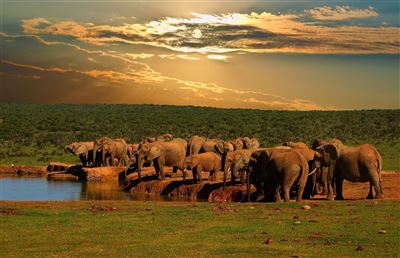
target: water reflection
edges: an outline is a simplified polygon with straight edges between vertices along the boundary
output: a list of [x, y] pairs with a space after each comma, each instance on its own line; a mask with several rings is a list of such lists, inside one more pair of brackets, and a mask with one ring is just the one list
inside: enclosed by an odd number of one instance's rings
[[158, 200], [165, 201], [172, 200], [167, 196], [150, 196], [146, 194], [133, 194], [122, 191], [119, 187], [118, 182], [96, 182], [62, 181], [56, 181], [48, 180], [44, 177], [34, 177], [2, 176], [0, 179], [0, 200], [32, 201], [43, 200]]

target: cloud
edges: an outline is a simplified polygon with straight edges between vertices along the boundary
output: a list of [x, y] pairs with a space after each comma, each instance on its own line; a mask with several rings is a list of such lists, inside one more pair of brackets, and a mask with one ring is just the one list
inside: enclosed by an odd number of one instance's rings
[[[118, 45], [126, 44], [131, 45], [145, 45], [170, 50], [184, 54], [194, 53], [211, 55], [216, 54], [222, 55], [233, 52], [272, 53], [283, 53], [348, 54], [398, 54], [400, 42], [398, 35], [400, 31], [398, 27], [383, 26], [385, 27], [351, 26], [341, 26], [333, 24], [324, 25], [324, 21], [343, 20], [357, 18], [375, 17], [379, 14], [372, 8], [364, 9], [354, 9], [347, 6], [339, 6], [335, 8], [323, 6], [311, 9], [299, 14], [275, 14], [267, 12], [255, 13], [206, 14], [192, 13], [190, 18], [168, 17], [143, 23], [124, 23], [120, 25], [97, 25], [90, 23], [81, 23], [74, 21], [61, 21], [38, 18], [21, 21], [24, 33], [50, 35], [64, 35], [73, 37], [79, 41], [101, 46]], [[319, 23], [301, 20], [307, 15], [319, 20]]]
[[231, 57], [224, 55], [211, 54], [213, 55], [207, 55], [207, 58], [213, 60], [223, 61], [227, 61], [227, 59]]
[[337, 21], [353, 19], [363, 19], [373, 17], [377, 17], [378, 13], [374, 10], [373, 6], [366, 9], [355, 9], [348, 6], [337, 6], [334, 8], [330, 6], [323, 6], [321, 7], [317, 7], [313, 9], [307, 10], [305, 11], [313, 18], [318, 20], [333, 21]]
[[[213, 105], [221, 107], [237, 107], [269, 109], [291, 109], [308, 110], [311, 106], [316, 109], [327, 109], [307, 100], [300, 101], [262, 92], [233, 89], [212, 83], [185, 80], [164, 75], [154, 70], [146, 64], [127, 58], [125, 53], [113, 53], [97, 50], [88, 50], [70, 43], [47, 41], [36, 35], [12, 36], [2, 33], [5, 42], [4, 46], [12, 57], [19, 59], [15, 53], [20, 52], [22, 60], [2, 60], [0, 64], [6, 77], [18, 80], [27, 79], [43, 80], [40, 92], [46, 92], [46, 82], [51, 78], [52, 83], [47, 86], [52, 88], [58, 76], [63, 85], [65, 91], [68, 91], [68, 87], [74, 88], [78, 85], [90, 93], [90, 88], [87, 84], [97, 87], [106, 88], [115, 93], [122, 92], [119, 98], [129, 101], [126, 97], [136, 91], [136, 104], [141, 99], [146, 100], [150, 103], [179, 103], [184, 104]], [[52, 65], [52, 52], [64, 54], [56, 57], [56, 65]], [[86, 93], [85, 98], [79, 101], [93, 101], [94, 96], [88, 97]], [[18, 81], [10, 82], [8, 86], [10, 92], [13, 85], [19, 85]], [[155, 89], [164, 90], [163, 94], [152, 93]], [[66, 92], [58, 94], [72, 96], [72, 93]], [[5, 94], [3, 99], [10, 99], [9, 95]], [[22, 51], [28, 51], [31, 55], [25, 55]], [[150, 97], [151, 93], [158, 96]], [[19, 75], [17, 71], [24, 71]], [[32, 99], [39, 99], [32, 95]], [[12, 90], [15, 97], [16, 92]], [[89, 58], [97, 62], [88, 60]], [[42, 59], [46, 57], [51, 59]], [[35, 94], [34, 90], [31, 94]]]

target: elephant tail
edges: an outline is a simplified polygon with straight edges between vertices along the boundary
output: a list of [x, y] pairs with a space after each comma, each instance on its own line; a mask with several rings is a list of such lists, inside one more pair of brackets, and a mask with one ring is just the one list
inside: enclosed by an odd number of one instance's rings
[[299, 176], [297, 184], [298, 188], [301, 185], [304, 177], [308, 177], [308, 169], [305, 169], [305, 165], [303, 164], [299, 164], [300, 170]]
[[381, 159], [377, 159], [377, 170], [379, 177], [379, 184], [380, 192], [383, 193], [382, 182], [382, 177], [381, 173], [382, 169], [382, 161]]

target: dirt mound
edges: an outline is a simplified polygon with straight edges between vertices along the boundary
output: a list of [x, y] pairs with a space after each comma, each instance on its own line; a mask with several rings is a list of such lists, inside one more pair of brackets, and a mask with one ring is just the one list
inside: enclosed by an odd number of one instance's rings
[[0, 166], [0, 174], [5, 174], [24, 175], [37, 175], [41, 176], [46, 175], [47, 171], [46, 166]]
[[183, 199], [196, 200], [200, 199], [204, 200], [208, 200], [211, 193], [212, 192], [217, 189], [221, 188], [223, 183], [222, 182], [206, 181], [201, 182], [203, 183], [197, 184], [184, 184], [173, 190], [169, 195], [171, 197], [179, 199]]
[[[246, 186], [240, 186], [242, 185], [238, 186], [226, 186], [224, 190], [220, 188], [211, 192], [208, 199], [209, 202], [214, 202], [218, 203], [227, 202], [238, 202], [247, 201], [247, 193]], [[255, 192], [255, 187], [251, 187], [251, 193]]]

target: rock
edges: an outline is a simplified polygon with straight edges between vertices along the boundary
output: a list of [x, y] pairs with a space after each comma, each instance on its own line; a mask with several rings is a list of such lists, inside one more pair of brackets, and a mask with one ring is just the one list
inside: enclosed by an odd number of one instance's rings
[[359, 245], [356, 250], [359, 251], [364, 251], [365, 249], [366, 248], [362, 245]]
[[309, 205], [304, 205], [303, 204], [302, 209], [308, 210], [311, 209], [311, 206]]
[[380, 234], [385, 234], [388, 232], [386, 231], [388, 230], [382, 229], [377, 232]]
[[297, 220], [295, 221], [294, 222], [295, 225], [300, 225], [301, 223], [301, 221]]
[[299, 215], [295, 214], [293, 217], [293, 219], [297, 220], [301, 217]]
[[272, 243], [272, 239], [270, 238], [268, 238], [268, 239], [264, 241], [264, 243], [269, 245], [270, 244]]

